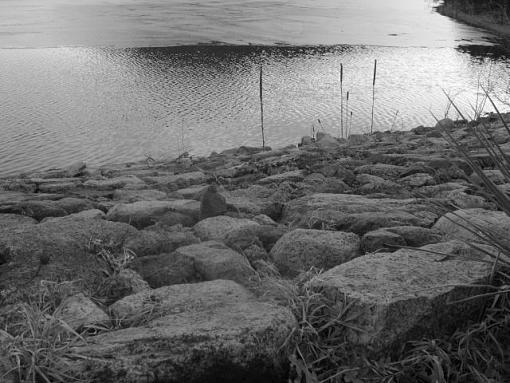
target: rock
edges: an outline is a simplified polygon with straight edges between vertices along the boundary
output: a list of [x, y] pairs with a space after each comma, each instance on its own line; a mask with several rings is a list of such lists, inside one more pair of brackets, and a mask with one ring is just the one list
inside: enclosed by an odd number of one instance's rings
[[426, 200], [416, 199], [372, 199], [357, 195], [343, 194], [327, 194], [323, 193], [310, 195], [290, 201], [285, 206], [281, 222], [307, 228], [320, 228], [324, 227], [333, 228], [337, 230], [354, 232], [361, 235], [378, 228], [396, 226], [415, 226], [430, 227], [438, 217], [432, 211], [432, 206], [428, 204]]
[[208, 241], [197, 244], [182, 247], [176, 250], [176, 254], [187, 258], [193, 261], [194, 268], [201, 277], [202, 280], [214, 280], [219, 279], [232, 280], [242, 284], [246, 284], [250, 277], [254, 276], [254, 271], [245, 257], [229, 248], [221, 242], [213, 241]]
[[82, 174], [86, 167], [86, 163], [82, 161], [78, 161], [76, 162], [75, 162], [63, 169], [66, 177], [76, 177]]
[[200, 242], [191, 232], [182, 232], [165, 230], [165, 228], [159, 226], [152, 230], [146, 229], [148, 230], [141, 230], [135, 235], [130, 236], [125, 242], [124, 246], [134, 252], [139, 257], [144, 257], [150, 255], [155, 255], [163, 253], [169, 253], [180, 247]]
[[318, 132], [317, 137], [316, 145], [320, 148], [326, 150], [332, 150], [336, 149], [340, 147], [340, 143], [337, 139], [330, 135], [326, 133], [321, 137], [320, 136]]
[[200, 206], [199, 202], [190, 200], [174, 200], [172, 201], [140, 201], [127, 204], [118, 204], [109, 210], [106, 216], [106, 220], [128, 223], [138, 228], [143, 228], [153, 224], [157, 221], [157, 218], [162, 216], [166, 213], [170, 211], [178, 212], [192, 217], [197, 218], [200, 210]]
[[272, 260], [283, 274], [294, 276], [313, 267], [324, 269], [328, 269], [360, 255], [360, 238], [355, 234], [349, 233], [319, 230], [314, 230], [296, 229], [282, 236], [271, 250], [270, 255]]
[[186, 173], [170, 175], [158, 176], [154, 176], [144, 177], [145, 181], [150, 184], [155, 184], [164, 187], [168, 188], [171, 190], [177, 190], [181, 188], [189, 186], [203, 183], [207, 181], [207, 177], [204, 173], [200, 172], [189, 172], [191, 173]]
[[[510, 217], [503, 212], [499, 211], [491, 211], [478, 208], [472, 209], [464, 209], [449, 213], [439, 219], [432, 228], [444, 234], [446, 238], [466, 241], [483, 242], [482, 238], [487, 238], [491, 243], [494, 237], [510, 246]], [[482, 233], [489, 233], [485, 235]]]
[[126, 187], [131, 188], [142, 188], [146, 186], [145, 182], [139, 178], [135, 176], [129, 175], [131, 176], [124, 176], [105, 179], [96, 180], [92, 179], [87, 181], [83, 183], [83, 186], [90, 189], [105, 191], [119, 189]]
[[445, 198], [451, 203], [458, 208], [464, 209], [477, 208], [487, 208], [491, 205], [485, 198], [481, 196], [468, 193], [466, 191], [460, 190], [454, 190], [446, 193]]
[[402, 193], [402, 186], [394, 182], [386, 180], [380, 177], [372, 175], [365, 174], [361, 174], [357, 176], [356, 175], [356, 179], [361, 185], [358, 190], [363, 194], [384, 193], [392, 194], [393, 193]]
[[263, 178], [258, 181], [258, 184], [263, 185], [278, 184], [282, 182], [300, 182], [304, 180], [304, 174], [302, 170], [296, 170], [277, 174]]
[[255, 228], [255, 232], [258, 238], [266, 251], [270, 251], [274, 245], [284, 234], [288, 232], [289, 229], [286, 227], [281, 225], [277, 226], [267, 225], [261, 225]]
[[205, 219], [197, 223], [193, 228], [196, 235], [202, 240], [221, 240], [225, 238], [228, 233], [237, 230], [244, 228], [258, 226], [258, 223], [248, 219], [233, 218], [226, 216], [218, 216]]
[[53, 221], [55, 220], [78, 219], [104, 219], [106, 214], [102, 211], [98, 209], [92, 209], [90, 210], [86, 210], [61, 217], [52, 217], [44, 218], [41, 222]]
[[68, 192], [73, 189], [80, 185], [80, 182], [53, 182], [51, 183], [44, 183], [39, 185], [38, 187], [38, 191], [44, 193], [63, 193]]
[[95, 204], [91, 201], [84, 199], [75, 198], [71, 197], [65, 197], [54, 202], [59, 207], [63, 209], [69, 214], [77, 213], [86, 210], [90, 210], [96, 208]]
[[200, 199], [200, 220], [225, 214], [227, 211], [227, 206], [225, 197], [218, 193], [216, 185], [210, 185], [202, 195]]
[[377, 164], [370, 164], [359, 166], [354, 169], [355, 173], [360, 174], [366, 174], [375, 176], [380, 177], [387, 180], [390, 179], [390, 180], [394, 179], [399, 178], [402, 173], [407, 169], [402, 166], [393, 165], [389, 164], [383, 164], [379, 163]]
[[404, 238], [398, 234], [384, 229], [379, 229], [374, 231], [369, 232], [364, 235], [361, 240], [361, 247], [364, 252], [367, 253], [375, 252], [379, 250], [383, 249], [387, 251], [392, 251], [397, 249], [391, 246], [405, 246], [406, 242]]
[[388, 232], [394, 233], [400, 236], [405, 240], [405, 244], [412, 247], [419, 247], [430, 244], [437, 243], [442, 241], [443, 236], [440, 232], [426, 228], [422, 227], [410, 226], [396, 226], [383, 229]]
[[157, 255], [140, 257], [134, 260], [130, 267], [134, 269], [149, 284], [151, 288], [157, 288], [169, 285], [198, 282], [202, 279], [195, 269], [193, 259], [185, 256], [179, 253], [165, 253]]
[[[500, 185], [504, 184], [509, 181], [505, 177], [500, 170], [482, 170], [482, 171], [486, 177], [496, 185]], [[482, 179], [477, 173], [473, 173], [470, 177], [472, 182], [478, 185], [484, 185]]]
[[73, 330], [78, 331], [85, 328], [96, 325], [101, 326], [108, 326], [110, 323], [110, 319], [108, 315], [94, 303], [82, 293], [66, 298], [61, 304], [55, 313], [55, 317], [62, 320], [70, 326]]
[[266, 225], [277, 226], [277, 223], [272, 219], [269, 216], [262, 214], [255, 216], [252, 219], [253, 221], [258, 223], [261, 225]]
[[19, 207], [21, 214], [31, 217], [39, 221], [47, 217], [59, 217], [67, 215], [67, 212], [62, 208], [54, 201], [27, 201], [20, 204]]
[[95, 243], [116, 253], [122, 249], [127, 238], [138, 235], [138, 231], [129, 225], [94, 219], [62, 219], [33, 225], [21, 225], [3, 228], [0, 238], [0, 270], [0, 290], [8, 290], [13, 289], [18, 292], [6, 297], [8, 304], [10, 300], [14, 301], [27, 290], [38, 289], [40, 280], [80, 280], [85, 287], [95, 286], [102, 276], [107, 266], [97, 254], [99, 250], [94, 249], [90, 246]]
[[485, 283], [491, 273], [492, 263], [477, 262], [473, 257], [488, 260], [485, 254], [459, 242], [448, 242], [425, 246], [421, 249], [437, 252], [402, 249], [396, 252], [371, 254], [353, 259], [322, 274], [314, 284], [332, 299], [349, 302], [352, 321], [349, 328], [359, 328], [361, 332], [348, 329], [350, 341], [354, 343], [369, 346], [374, 354], [378, 355], [382, 352], [399, 350], [406, 341], [422, 339], [427, 336], [436, 337], [452, 332], [464, 322], [475, 316], [483, 305], [483, 301], [477, 299], [457, 304], [448, 304], [485, 291], [481, 288], [465, 286]]
[[203, 193], [208, 189], [209, 185], [196, 185], [190, 187], [177, 190], [175, 193], [184, 199], [194, 199], [199, 201]]
[[1, 229], [13, 226], [24, 225], [31, 225], [38, 224], [36, 220], [30, 217], [22, 215], [16, 214], [0, 214], [0, 229]]
[[154, 220], [158, 223], [169, 226], [180, 225], [184, 227], [192, 227], [197, 221], [196, 219], [188, 215], [183, 214], [176, 212], [170, 211], [159, 217]]
[[312, 145], [314, 143], [314, 139], [312, 137], [308, 136], [303, 136], [301, 139], [300, 146]]
[[348, 138], [348, 144], [353, 146], [357, 146], [365, 144], [369, 142], [370, 141], [370, 137], [368, 135], [360, 134], [350, 134]]
[[117, 201], [121, 201], [125, 203], [130, 203], [140, 201], [153, 201], [164, 200], [168, 197], [165, 192], [153, 189], [144, 189], [140, 190], [134, 189], [118, 189], [113, 192], [112, 200]]
[[104, 280], [96, 291], [96, 294], [103, 300], [106, 305], [109, 305], [127, 296], [138, 293], [151, 290], [149, 285], [136, 271], [129, 269], [122, 269], [121, 271], [112, 275]]
[[400, 179], [400, 182], [407, 186], [415, 188], [418, 187], [433, 185], [436, 183], [434, 178], [430, 175], [426, 173], [413, 173], [415, 174], [409, 175]]
[[252, 244], [242, 250], [242, 254], [246, 257], [251, 265], [252, 265], [256, 262], [262, 260], [266, 261], [270, 258], [266, 250], [262, 247], [256, 244]]
[[126, 298], [111, 307], [112, 314], [120, 321], [126, 320], [128, 326], [132, 317], [135, 324], [146, 313], [152, 313], [146, 319], [144, 324], [91, 337], [86, 344], [72, 348], [74, 353], [85, 356], [86, 360], [74, 361], [73, 370], [80, 369], [84, 378], [109, 383], [122, 381], [126, 383], [163, 381], [170, 382], [277, 382], [285, 380], [288, 354], [281, 347], [296, 323], [290, 310], [274, 304], [261, 302], [242, 287], [232, 281], [218, 281], [170, 286]]

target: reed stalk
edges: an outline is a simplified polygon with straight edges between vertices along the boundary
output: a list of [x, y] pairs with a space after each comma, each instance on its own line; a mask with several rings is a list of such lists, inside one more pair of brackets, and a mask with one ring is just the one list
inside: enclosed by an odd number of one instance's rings
[[341, 62], [340, 67], [340, 83], [341, 103], [341, 136], [343, 139], [344, 131], [344, 115], [343, 104], [344, 106], [343, 99], [343, 65]]
[[[349, 114], [349, 97], [350, 93], [351, 92], [347, 91], [346, 96], [346, 119], [345, 136], [347, 137], [348, 124], [348, 120], [347, 118]], [[344, 138], [343, 134], [342, 137], [343, 138]]]
[[375, 88], [377, 69], [377, 60], [375, 60], [374, 63], [373, 82], [372, 102], [371, 122], [370, 131], [371, 135], [373, 132], [374, 115], [375, 97]]
[[265, 149], [265, 144], [264, 123], [264, 119], [263, 98], [263, 69], [261, 64], [260, 68], [259, 87], [260, 108], [261, 113], [260, 115], [261, 125], [262, 143], [262, 147], [264, 151]]
[[348, 129], [348, 131], [346, 135], [346, 138], [348, 138], [352, 130], [352, 121], [353, 113], [351, 110], [350, 115], [350, 119]]

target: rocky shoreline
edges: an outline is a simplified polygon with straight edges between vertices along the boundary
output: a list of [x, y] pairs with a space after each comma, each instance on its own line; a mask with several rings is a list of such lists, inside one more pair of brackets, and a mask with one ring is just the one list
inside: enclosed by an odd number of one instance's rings
[[[481, 244], [480, 252], [461, 241], [474, 239], [472, 233], [453, 222], [462, 218], [508, 233], [510, 221], [476, 186], [480, 181], [437, 128], [420, 127], [404, 132], [378, 132], [371, 135], [351, 135], [347, 141], [320, 132], [315, 139], [304, 137], [300, 145], [274, 150], [242, 147], [198, 158], [185, 155], [171, 162], [142, 162], [90, 168], [81, 162], [62, 169], [0, 180], [0, 312], [4, 326], [15, 306], [49, 286], [68, 284], [69, 291], [55, 315], [77, 331], [89, 330], [84, 341], [73, 346], [73, 352], [81, 357], [69, 361], [69, 371], [96, 382], [282, 382], [287, 380], [290, 356], [287, 346], [298, 323], [292, 311], [266, 283], [271, 277], [291, 281], [312, 267], [324, 271], [311, 281], [314, 288], [336, 301], [349, 301], [357, 330], [349, 330], [348, 341], [372, 355], [386, 355], [411, 340], [448, 333], [478, 314], [480, 299], [456, 305], [448, 304], [480, 292], [493, 271], [490, 263], [478, 262], [494, 250]], [[466, 125], [448, 122], [456, 139], [482, 164], [488, 177], [508, 192], [510, 188]], [[510, 155], [510, 139], [501, 123], [488, 117], [494, 139]], [[0, 335], [0, 350], [8, 346], [9, 339]], [[9, 361], [4, 358], [0, 373], [8, 371]], [[8, 375], [6, 382], [16, 382], [14, 376]]]

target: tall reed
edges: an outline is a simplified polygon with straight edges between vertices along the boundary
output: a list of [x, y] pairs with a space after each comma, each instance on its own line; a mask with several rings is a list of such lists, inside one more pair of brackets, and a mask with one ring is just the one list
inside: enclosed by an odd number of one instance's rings
[[[346, 122], [345, 135], [347, 138], [348, 122], [348, 118], [347, 118], [349, 114], [349, 97], [350, 93], [351, 92], [347, 91], [346, 96]], [[342, 133], [342, 138], [344, 138], [343, 134]]]
[[259, 87], [260, 108], [261, 112], [260, 116], [261, 124], [262, 143], [262, 147], [264, 151], [265, 149], [265, 142], [264, 123], [264, 119], [263, 98], [263, 69], [261, 64], [260, 68]]
[[375, 60], [374, 63], [373, 82], [372, 102], [371, 124], [370, 129], [370, 133], [373, 133], [374, 112], [375, 98], [375, 88], [377, 69], [377, 60]]
[[341, 103], [341, 119], [340, 123], [341, 127], [341, 136], [343, 139], [344, 131], [344, 115], [343, 104], [344, 106], [343, 99], [343, 65], [341, 62], [340, 67], [340, 83]]

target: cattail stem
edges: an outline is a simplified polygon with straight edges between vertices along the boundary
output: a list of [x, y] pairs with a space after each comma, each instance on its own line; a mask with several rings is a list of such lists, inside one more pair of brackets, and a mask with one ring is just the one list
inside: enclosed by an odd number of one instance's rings
[[341, 62], [340, 67], [340, 83], [341, 103], [341, 119], [340, 124], [341, 134], [341, 138], [343, 138], [344, 134], [344, 120], [343, 101], [343, 65]]
[[351, 110], [350, 115], [350, 117], [349, 126], [347, 138], [348, 138], [350, 133], [351, 133], [352, 129], [352, 121], [353, 113]]
[[264, 151], [265, 149], [265, 143], [264, 124], [264, 120], [263, 99], [263, 73], [262, 64], [260, 67], [259, 87], [260, 107], [261, 112], [260, 116], [261, 124], [262, 143], [262, 147]]
[[[346, 96], [346, 116], [345, 120], [346, 120], [345, 132], [345, 136], [347, 137], [348, 125], [349, 107], [349, 97], [350, 93], [351, 92], [347, 91]], [[343, 139], [343, 136], [342, 137]]]
[[375, 97], [375, 87], [377, 68], [377, 60], [375, 60], [374, 63], [373, 83], [372, 105], [371, 121], [370, 132], [371, 133], [373, 133], [374, 113]]

